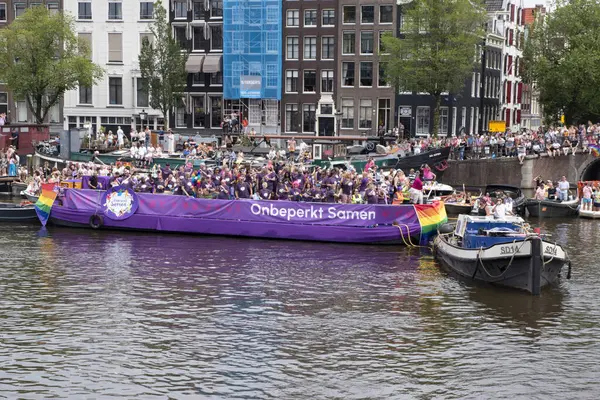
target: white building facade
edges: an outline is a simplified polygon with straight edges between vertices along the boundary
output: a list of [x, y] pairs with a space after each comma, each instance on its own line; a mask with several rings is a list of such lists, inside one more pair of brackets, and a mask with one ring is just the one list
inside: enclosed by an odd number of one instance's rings
[[[64, 11], [71, 14], [76, 19], [75, 30], [80, 38], [89, 42], [93, 62], [105, 69], [104, 77], [94, 87], [80, 87], [64, 94], [64, 129], [83, 128], [90, 124], [93, 131], [97, 132], [102, 127], [115, 133], [119, 125], [127, 134], [132, 128], [139, 130], [148, 126], [153, 130], [162, 129], [165, 123], [162, 113], [149, 107], [149, 99], [143, 83], [139, 69], [138, 57], [144, 40], [154, 41], [149, 26], [153, 21], [153, 1], [131, 0], [64, 0]], [[140, 118], [141, 113], [148, 114], [143, 122]]]

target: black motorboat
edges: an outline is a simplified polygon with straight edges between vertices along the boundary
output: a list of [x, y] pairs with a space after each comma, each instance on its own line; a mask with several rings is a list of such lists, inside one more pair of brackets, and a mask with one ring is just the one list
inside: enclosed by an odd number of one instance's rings
[[561, 202], [553, 200], [545, 200], [527, 199], [526, 206], [527, 211], [531, 217], [554, 218], [577, 216], [578, 213], [579, 199], [570, 200]]
[[513, 216], [497, 219], [490, 217], [460, 215], [456, 224], [446, 224], [438, 228], [438, 235], [434, 241], [435, 256], [447, 270], [467, 279], [528, 291], [532, 294], [539, 295], [542, 288], [557, 281], [563, 267], [569, 267], [568, 279], [570, 275], [570, 260], [564, 248], [557, 244], [546, 240], [546, 236], [531, 230], [521, 217]]
[[[489, 194], [493, 204], [495, 204], [498, 197], [511, 197], [513, 201], [513, 214], [525, 216], [525, 208], [527, 200], [521, 189], [517, 186], [504, 184], [488, 184], [485, 189], [484, 194]], [[486, 215], [485, 208], [480, 205], [479, 210], [479, 215]]]
[[0, 221], [18, 222], [27, 221], [31, 221], [38, 220], [34, 205], [32, 204], [24, 204], [4, 203], [0, 203]]
[[462, 214], [469, 214], [471, 213], [473, 209], [473, 205], [464, 203], [454, 203], [444, 202], [445, 209], [447, 214], [456, 216]]

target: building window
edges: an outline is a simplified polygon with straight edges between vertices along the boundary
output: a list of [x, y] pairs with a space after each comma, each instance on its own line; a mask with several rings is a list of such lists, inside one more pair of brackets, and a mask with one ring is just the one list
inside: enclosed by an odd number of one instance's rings
[[286, 73], [286, 92], [289, 93], [297, 93], [298, 91], [298, 70], [287, 70]]
[[312, 93], [316, 92], [316, 71], [314, 70], [305, 70], [303, 74], [303, 92], [308, 93]]
[[332, 9], [322, 10], [322, 26], [334, 26], [335, 24], [335, 10]]
[[321, 104], [320, 109], [320, 113], [326, 115], [332, 115], [333, 113], [333, 104]]
[[211, 25], [211, 39], [210, 37], [211, 45], [211, 50], [223, 50], [223, 26], [221, 25]]
[[422, 107], [417, 107], [416, 116], [417, 121], [416, 128], [416, 135], [425, 135], [429, 134], [430, 108], [421, 106]]
[[223, 83], [223, 73], [221, 72], [217, 72], [215, 73], [211, 73], [210, 76], [210, 84], [213, 85], [222, 85]]
[[108, 3], [108, 19], [111, 20], [122, 20], [122, 3], [119, 1], [112, 1]]
[[27, 105], [26, 101], [17, 101], [17, 122], [27, 122]]
[[384, 128], [387, 132], [391, 126], [390, 122], [391, 122], [391, 99], [378, 99], [378, 126]]
[[[201, 26], [197, 26], [193, 27], [193, 50], [196, 51], [206, 51], [207, 41], [204, 37], [204, 28]], [[234, 43], [234, 47], [237, 42], [239, 41], [235, 41]]]
[[79, 2], [78, 5], [78, 19], [81, 20], [91, 20], [92, 18], [92, 11], [91, 2]]
[[372, 128], [372, 112], [373, 114], [372, 99], [360, 99], [359, 108], [359, 129], [368, 129]]
[[306, 60], [316, 60], [317, 48], [317, 38], [315, 37], [306, 37], [305, 35], [304, 40], [304, 54], [303, 58]]
[[321, 73], [321, 92], [324, 93], [333, 93], [334, 87], [334, 71], [332, 70], [322, 70]]
[[351, 55], [355, 54], [355, 37], [356, 35], [354, 31], [345, 31], [347, 32], [343, 32], [343, 45], [342, 54], [345, 55]]
[[108, 33], [108, 52], [109, 50], [108, 59], [109, 63], [123, 63], [122, 40], [122, 33]]
[[[92, 61], [93, 57], [92, 51], [93, 53], [92, 44], [92, 34], [90, 33], [85, 33], [79, 32], [78, 35], [79, 43], [81, 44], [85, 43], [86, 44], [89, 51], [90, 61], [91, 59]], [[80, 51], [82, 50], [80, 46]]]
[[286, 40], [286, 59], [291, 60], [297, 60], [299, 56], [299, 41], [298, 37], [287, 37]]
[[185, 115], [185, 106], [183, 105], [178, 105], [180, 106], [176, 107], [175, 114], [175, 126], [178, 128], [185, 128], [187, 127]]
[[352, 129], [354, 128], [354, 99], [342, 99], [342, 115], [341, 128]]
[[205, 100], [205, 96], [196, 96], [192, 98], [193, 104], [193, 128], [206, 128], [205, 121], [206, 117]]
[[285, 128], [286, 132], [298, 132], [299, 120], [299, 113], [297, 104], [286, 104], [285, 116], [285, 120], [286, 126]]
[[153, 3], [151, 2], [141, 2], [140, 5], [140, 19], [143, 20], [153, 19]]
[[194, 0], [192, 12], [193, 12], [193, 19], [196, 20], [204, 20], [205, 18], [204, 0]]
[[210, 96], [210, 108], [211, 124], [211, 128], [219, 128], [221, 124], [222, 120], [222, 97]]
[[453, 107], [452, 109], [452, 113], [453, 119], [452, 118], [453, 123], [452, 128], [452, 134], [455, 135], [456, 133], [456, 126], [458, 121], [457, 118], [457, 107]]
[[151, 46], [153, 45], [154, 39], [154, 35], [151, 33], [140, 33], [140, 51], [143, 46], [145, 42], [146, 43]]
[[355, 24], [356, 22], [356, 6], [343, 6], [343, 23], [346, 24]]
[[267, 32], [266, 37], [267, 44], [267, 48], [266, 48], [268, 53], [279, 53], [280, 49], [280, 47], [279, 36], [277, 32]]
[[361, 36], [360, 53], [363, 54], [373, 54], [374, 35], [372, 31], [363, 31], [361, 32]]
[[4, 21], [3, 22], [7, 21], [7, 8], [6, 3], [0, 3], [0, 21]]
[[360, 86], [363, 87], [371, 87], [373, 84], [373, 63], [371, 62], [360, 62]]
[[286, 26], [289, 27], [299, 27], [299, 10], [287, 10], [286, 22]]
[[147, 81], [142, 78], [136, 78], [136, 101], [137, 107], [149, 107], [149, 95], [147, 85]]
[[335, 55], [335, 42], [334, 37], [322, 37], [322, 44], [321, 59], [323, 60], [334, 59]]
[[185, 1], [178, 0], [174, 0], [174, 10], [175, 18], [178, 19], [186, 19], [187, 17], [187, 0]]
[[448, 107], [440, 107], [440, 114], [439, 129], [439, 133], [443, 135], [447, 135], [448, 133], [449, 115], [449, 111]]
[[269, 88], [277, 88], [278, 84], [278, 79], [280, 75], [280, 72], [277, 63], [268, 63], [266, 66], [266, 87]]
[[355, 82], [355, 63], [353, 62], [343, 62], [342, 65], [342, 86], [351, 87], [353, 87]]
[[379, 16], [379, 20], [380, 24], [385, 24], [392, 23], [393, 21], [393, 5], [380, 5], [379, 8], [380, 9]]
[[386, 35], [391, 35], [391, 32], [389, 31], [380, 31], [379, 34], [379, 44], [378, 53], [381, 54], [386, 54], [385, 46], [383, 41], [382, 38]]
[[312, 27], [317, 26], [317, 10], [305, 10], [304, 13], [304, 27]]
[[204, 72], [200, 72], [198, 73], [194, 73], [192, 79], [192, 85], [205, 85], [205, 74]]
[[316, 112], [316, 106], [313, 104], [303, 104], [303, 132], [315, 132]]
[[122, 105], [122, 78], [118, 77], [109, 77], [109, 105]]
[[182, 50], [186, 50], [187, 48], [187, 38], [186, 27], [184, 26], [174, 26], [173, 28], [174, 38], [177, 43], [179, 43], [179, 45]]
[[374, 22], [374, 6], [361, 6], [361, 23], [366, 24], [373, 24]]
[[385, 75], [385, 64], [384, 62], [380, 62], [379, 64], [378, 77], [378, 86], [381, 87], [389, 87], [388, 83], [386, 82]]
[[15, 17], [19, 17], [25, 13], [26, 8], [26, 4], [22, 3], [18, 3], [14, 5], [15, 11]]
[[210, 17], [213, 18], [222, 18], [223, 16], [223, 1], [221, 0], [210, 0]]
[[79, 104], [86, 105], [90, 105], [93, 103], [92, 94], [92, 87], [80, 86], [79, 87]]
[[461, 110], [461, 128], [465, 128], [466, 130], [466, 125], [467, 111], [466, 107], [462, 107]]

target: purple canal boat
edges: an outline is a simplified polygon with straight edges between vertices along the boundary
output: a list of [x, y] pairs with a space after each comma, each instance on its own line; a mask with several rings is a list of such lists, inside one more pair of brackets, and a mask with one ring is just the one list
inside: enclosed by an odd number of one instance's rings
[[438, 226], [447, 220], [443, 203], [420, 205], [386, 205], [319, 203], [301, 203], [288, 201], [228, 200], [201, 199], [172, 195], [137, 193], [129, 188], [118, 187], [103, 191], [72, 189], [64, 189], [51, 208], [49, 220], [53, 225], [99, 229], [133, 230], [213, 235], [241, 236], [259, 238], [288, 239], [348, 243], [379, 244], [423, 244], [428, 242], [436, 232]]

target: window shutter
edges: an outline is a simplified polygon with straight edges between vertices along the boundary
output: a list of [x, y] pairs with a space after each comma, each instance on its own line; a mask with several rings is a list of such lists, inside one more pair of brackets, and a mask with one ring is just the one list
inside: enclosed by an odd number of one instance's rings
[[109, 55], [108, 62], [123, 62], [122, 51], [122, 33], [109, 33]]

